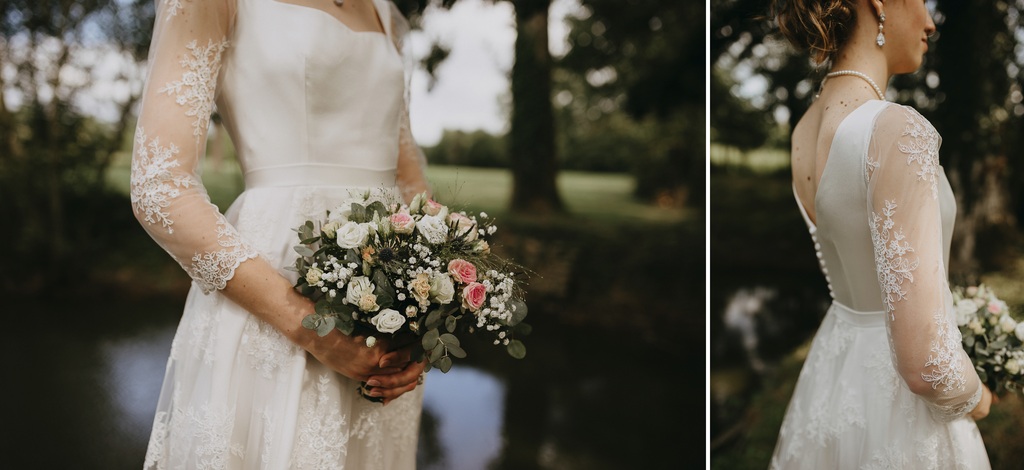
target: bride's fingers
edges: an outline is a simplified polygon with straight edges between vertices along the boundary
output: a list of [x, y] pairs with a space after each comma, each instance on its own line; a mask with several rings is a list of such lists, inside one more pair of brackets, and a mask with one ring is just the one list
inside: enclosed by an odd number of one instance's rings
[[393, 397], [385, 397], [383, 404], [386, 405], [403, 394], [410, 391], [414, 390], [419, 384], [414, 383], [400, 389], [393, 389], [394, 395]]
[[425, 365], [421, 362], [416, 363], [409, 363], [406, 368], [396, 373], [385, 375], [376, 375], [369, 377], [366, 384], [374, 388], [374, 390], [380, 389], [384, 390], [389, 389], [401, 388], [411, 384], [416, 385], [420, 375], [423, 371]]
[[393, 351], [387, 353], [381, 357], [379, 364], [382, 368], [386, 367], [403, 366], [411, 362], [412, 351], [410, 347], [406, 347]]

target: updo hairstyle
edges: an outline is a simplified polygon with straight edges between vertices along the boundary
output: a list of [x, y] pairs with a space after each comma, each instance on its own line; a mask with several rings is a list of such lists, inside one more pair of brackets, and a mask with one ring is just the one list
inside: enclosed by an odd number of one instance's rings
[[772, 0], [771, 15], [775, 18], [781, 32], [792, 44], [801, 49], [809, 51], [813, 60], [819, 64], [832, 60], [840, 48], [846, 43], [855, 27], [856, 21], [856, 0]]

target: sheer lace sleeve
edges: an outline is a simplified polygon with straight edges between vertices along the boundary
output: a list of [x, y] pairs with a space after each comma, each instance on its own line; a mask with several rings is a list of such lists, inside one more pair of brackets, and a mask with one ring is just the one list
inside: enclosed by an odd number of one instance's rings
[[135, 215], [147, 231], [188, 273], [205, 294], [224, 288], [241, 262], [257, 256], [257, 251], [244, 241], [210, 201], [200, 178], [200, 165], [205, 148], [219, 70], [226, 48], [235, 9], [234, 0], [160, 0], [157, 5], [157, 16], [149, 57], [149, 70], [135, 137], [131, 173], [131, 199]]
[[910, 389], [928, 402], [937, 418], [949, 421], [964, 415], [975, 407], [981, 396], [981, 384], [969, 358], [961, 346], [961, 336], [954, 320], [952, 298], [947, 281], [938, 188], [941, 178], [938, 156], [940, 138], [930, 123], [913, 109], [892, 105], [882, 112], [877, 121], [867, 162], [869, 219], [877, 272], [886, 311], [890, 347], [897, 370]]
[[403, 196], [408, 203], [414, 195], [429, 190], [424, 171], [426, 164], [425, 156], [413, 137], [411, 131], [409, 114], [410, 92], [410, 84], [413, 67], [412, 53], [404, 48], [404, 40], [410, 28], [408, 22], [392, 1], [388, 3], [392, 37], [396, 48], [402, 56], [405, 63], [406, 83], [404, 104], [400, 118], [399, 141], [399, 156], [397, 166], [397, 182]]

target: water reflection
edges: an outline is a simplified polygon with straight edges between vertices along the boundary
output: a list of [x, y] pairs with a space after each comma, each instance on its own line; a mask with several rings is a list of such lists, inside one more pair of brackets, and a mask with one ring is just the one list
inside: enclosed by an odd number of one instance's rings
[[[704, 389], [690, 380], [703, 368], [701, 331], [679, 333], [678, 345], [668, 351], [609, 330], [560, 323], [538, 310], [526, 360], [515, 361], [500, 349], [466, 340], [469, 359], [445, 374], [432, 371], [427, 380], [418, 456], [421, 469], [568, 469], [677, 468], [681, 425], [700, 421]], [[4, 370], [12, 371], [11, 383], [0, 403], [0, 417], [4, 424], [0, 447], [4, 468], [55, 468], [108, 469], [136, 469], [141, 467], [170, 347], [181, 305], [160, 300], [142, 300], [118, 305], [99, 302], [85, 307], [62, 328], [53, 328], [39, 334], [24, 334], [39, 329], [16, 320], [0, 332]], [[66, 301], [30, 301], [15, 310], [54, 316], [68, 307]]]
[[[486, 468], [488, 463], [497, 458], [501, 450], [505, 388], [503, 383], [491, 374], [479, 369], [460, 364], [445, 374], [436, 371], [430, 372], [424, 394], [424, 410], [439, 421], [437, 433], [443, 456], [438, 463], [420, 468], [426, 469], [475, 470]], [[421, 440], [425, 437], [421, 429]]]

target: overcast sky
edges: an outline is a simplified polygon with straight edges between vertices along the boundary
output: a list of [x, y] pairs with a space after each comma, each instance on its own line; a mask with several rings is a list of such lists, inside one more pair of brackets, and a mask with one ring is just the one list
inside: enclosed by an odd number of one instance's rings
[[[492, 2], [488, 0], [461, 0], [451, 10], [431, 9], [425, 13], [421, 31], [414, 32], [409, 39], [415, 53], [422, 57], [429, 49], [432, 40], [439, 39], [452, 50], [450, 55], [437, 71], [438, 82], [431, 91], [427, 92], [428, 76], [424, 71], [417, 71], [413, 76], [411, 90], [411, 122], [414, 135], [421, 145], [429, 146], [438, 142], [444, 129], [476, 130], [480, 128], [493, 133], [506, 131], [507, 111], [502, 103], [508, 99], [509, 87], [508, 75], [513, 62], [513, 46], [516, 35], [513, 8], [508, 2]], [[565, 38], [567, 31], [563, 20], [567, 13], [578, 13], [579, 7], [577, 0], [554, 0], [550, 13], [549, 36], [552, 53], [560, 55], [566, 51]]]

